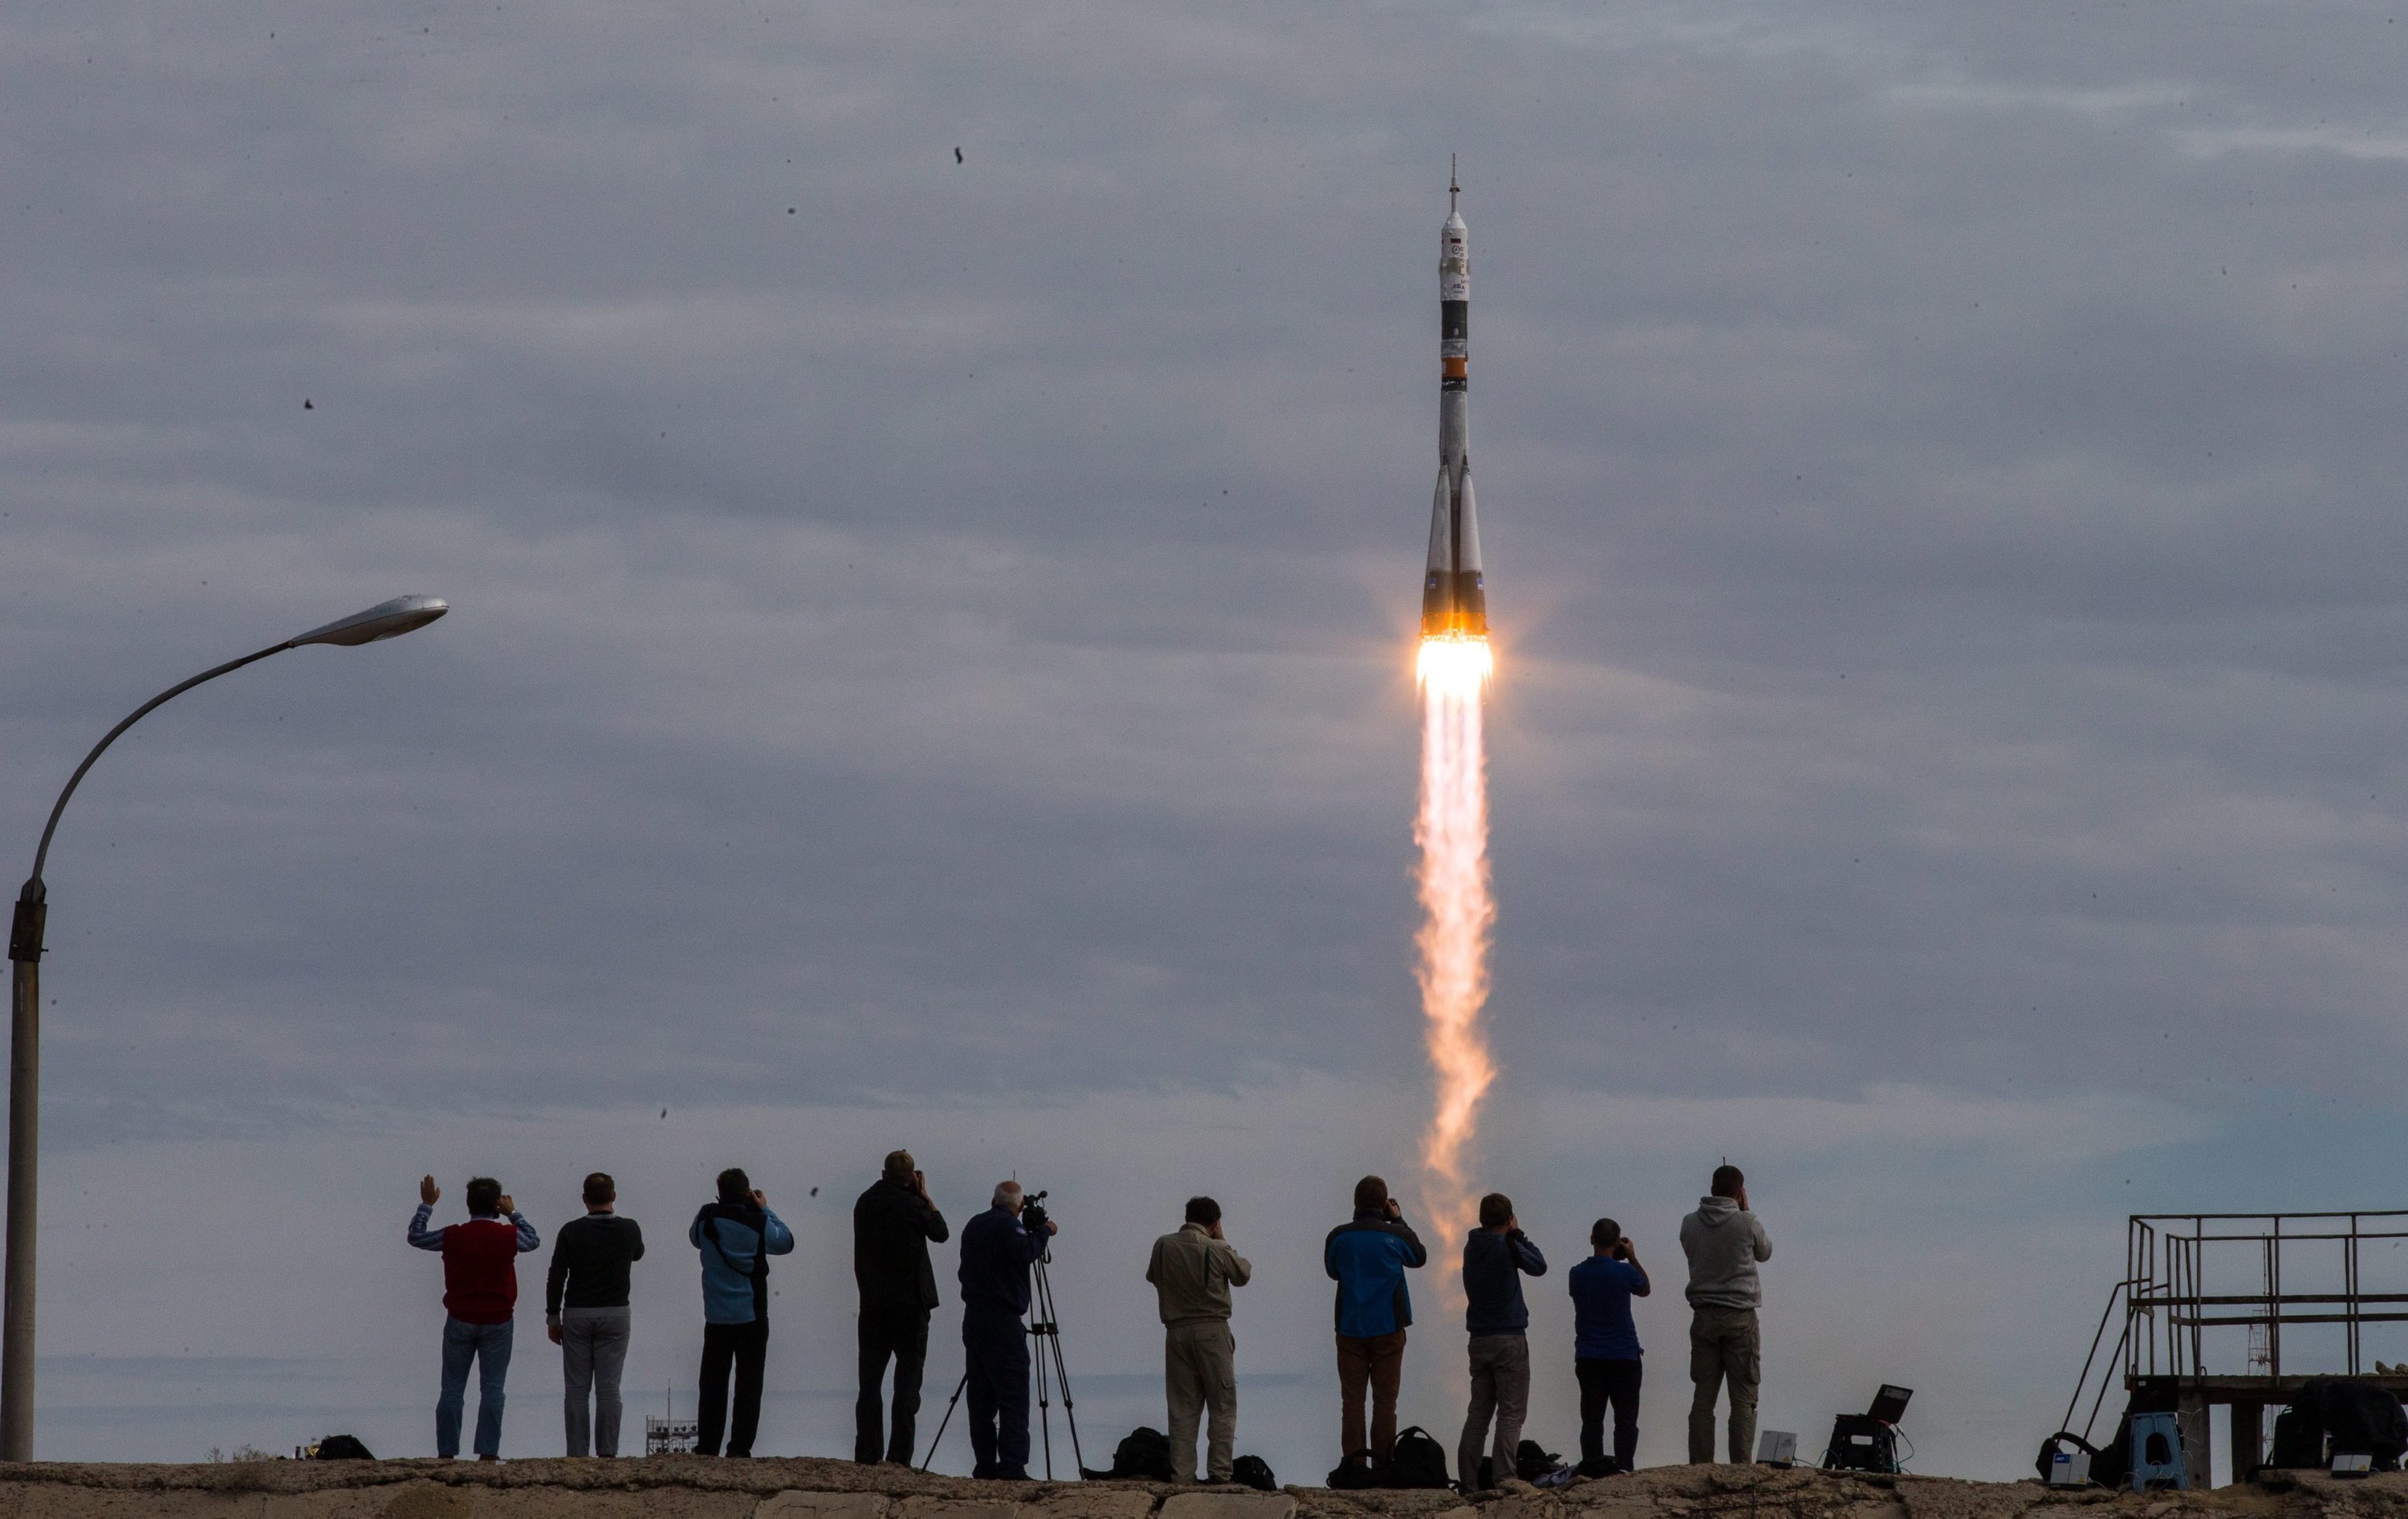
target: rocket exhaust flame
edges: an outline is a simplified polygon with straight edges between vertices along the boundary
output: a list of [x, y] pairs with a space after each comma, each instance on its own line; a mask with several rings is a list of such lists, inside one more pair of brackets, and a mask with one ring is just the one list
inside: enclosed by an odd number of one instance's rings
[[1422, 853], [1417, 890], [1426, 916], [1417, 939], [1427, 1048], [1435, 1080], [1435, 1110], [1422, 1143], [1425, 1209], [1441, 1240], [1467, 1232], [1476, 1221], [1477, 1204], [1469, 1175], [1480, 1106], [1497, 1073], [1479, 1019], [1488, 992], [1486, 958], [1495, 914], [1487, 856], [1483, 701], [1494, 662], [1487, 639], [1457, 636], [1424, 638], [1416, 668], [1424, 696], [1423, 769], [1416, 836]]

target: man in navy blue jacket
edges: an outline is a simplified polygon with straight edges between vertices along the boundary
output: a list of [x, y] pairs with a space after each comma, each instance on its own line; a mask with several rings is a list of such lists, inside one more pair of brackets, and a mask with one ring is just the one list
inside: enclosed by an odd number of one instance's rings
[[[1592, 1227], [1593, 1256], [1571, 1267], [1567, 1281], [1575, 1307], [1575, 1373], [1580, 1387], [1582, 1474], [1593, 1477], [1634, 1469], [1643, 1354], [1635, 1330], [1630, 1299], [1652, 1294], [1651, 1281], [1615, 1220], [1601, 1217]], [[1613, 1413], [1612, 1454], [1605, 1453], [1603, 1420], [1610, 1402]]]
[[[1325, 1270], [1336, 1283], [1336, 1346], [1342, 1401], [1341, 1434], [1344, 1464], [1384, 1471], [1393, 1459], [1396, 1438], [1396, 1408], [1406, 1334], [1412, 1316], [1403, 1271], [1426, 1265], [1426, 1253], [1380, 1176], [1366, 1176], [1355, 1185], [1354, 1220], [1331, 1231], [1325, 1241]], [[1367, 1442], [1363, 1406], [1367, 1385], [1371, 1398], [1371, 1420]]]
[[[1459, 1476], [1467, 1490], [1490, 1488], [1515, 1472], [1515, 1456], [1527, 1409], [1530, 1369], [1526, 1333], [1528, 1314], [1519, 1282], [1520, 1275], [1542, 1276], [1547, 1267], [1542, 1254], [1520, 1229], [1510, 1197], [1494, 1192], [1480, 1200], [1480, 1227], [1470, 1232], [1464, 1249], [1462, 1272], [1467, 1299], [1470, 1401], [1457, 1453]], [[1495, 1431], [1493, 1457], [1484, 1472], [1480, 1468], [1493, 1415]]]
[[[766, 1364], [768, 1255], [791, 1254], [796, 1244], [790, 1228], [768, 1210], [765, 1194], [752, 1186], [744, 1169], [729, 1168], [717, 1178], [718, 1200], [699, 1211], [689, 1229], [689, 1240], [700, 1251], [706, 1322], [697, 1403], [697, 1455], [719, 1455], [723, 1426], [726, 1427], [726, 1455], [750, 1457], [757, 1428]], [[735, 1406], [732, 1426], [726, 1426], [730, 1366], [734, 1369]]]
[[996, 1187], [990, 1210], [970, 1219], [962, 1228], [959, 1279], [965, 1309], [963, 1333], [969, 1431], [975, 1460], [973, 1478], [1026, 1481], [1030, 1360], [1024, 1317], [1030, 1303], [1030, 1266], [1044, 1255], [1056, 1226], [1049, 1218], [1041, 1230], [1033, 1232], [1022, 1225], [1025, 1196], [1018, 1182], [1006, 1181]]

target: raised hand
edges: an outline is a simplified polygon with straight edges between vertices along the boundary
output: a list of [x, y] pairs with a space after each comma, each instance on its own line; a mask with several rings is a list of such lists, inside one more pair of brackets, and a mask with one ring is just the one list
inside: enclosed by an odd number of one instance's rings
[[423, 1177], [420, 1188], [420, 1195], [423, 1204], [431, 1206], [440, 1199], [441, 1192], [433, 1176], [429, 1174]]

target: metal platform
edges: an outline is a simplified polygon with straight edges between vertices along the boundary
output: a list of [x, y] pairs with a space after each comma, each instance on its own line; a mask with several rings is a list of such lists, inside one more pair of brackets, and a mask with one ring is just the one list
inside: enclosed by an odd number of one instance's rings
[[[2243, 1475], [2262, 1461], [2264, 1410], [2286, 1406], [2313, 1376], [2361, 1376], [2408, 1398], [2408, 1368], [2375, 1375], [2365, 1358], [2365, 1326], [2408, 1321], [2408, 1209], [2307, 1213], [2130, 1215], [2125, 1277], [2114, 1288], [2067, 1414], [2070, 1428], [2121, 1301], [2121, 1334], [2106, 1361], [2084, 1433], [2094, 1427], [2116, 1371], [2128, 1393], [2154, 1392], [2172, 1398], [2182, 1430], [2189, 1479], [2195, 1488], [2209, 1485], [2209, 1422], [2214, 1406], [2229, 1408], [2233, 1471]], [[2285, 1329], [2309, 1326], [2340, 1326], [2337, 1347], [2294, 1346], [2286, 1367]], [[2379, 1265], [2381, 1281], [2369, 1283], [2368, 1265]], [[2372, 1249], [2387, 1258], [2370, 1264]]]

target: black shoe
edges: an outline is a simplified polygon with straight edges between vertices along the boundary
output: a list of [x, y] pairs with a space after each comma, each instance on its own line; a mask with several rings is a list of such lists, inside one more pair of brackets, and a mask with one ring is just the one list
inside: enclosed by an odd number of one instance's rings
[[998, 1468], [995, 1474], [995, 1480], [1012, 1482], [1028, 1482], [1033, 1480], [1024, 1467]]

